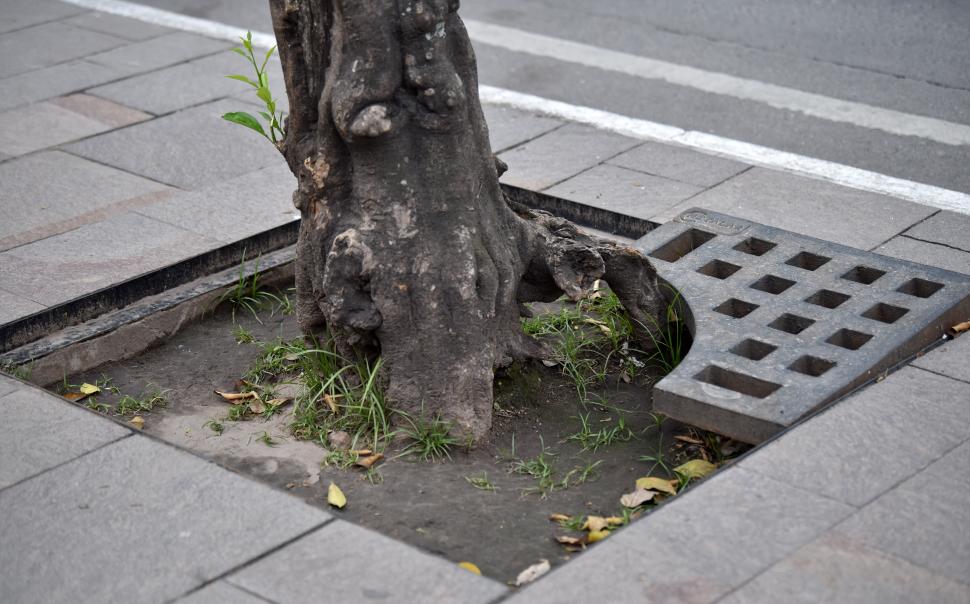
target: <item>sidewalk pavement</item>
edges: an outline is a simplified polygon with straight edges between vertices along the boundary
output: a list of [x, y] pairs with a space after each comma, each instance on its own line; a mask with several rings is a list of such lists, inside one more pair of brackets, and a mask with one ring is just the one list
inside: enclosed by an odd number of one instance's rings
[[[874, 601], [970, 602], [970, 393], [970, 336], [952, 341], [796, 428], [518, 593], [458, 569], [452, 563], [339, 520], [297, 500], [73, 406], [20, 381], [0, 377], [0, 602], [72, 601], [301, 602], [327, 597], [335, 601], [571, 602], [583, 599], [674, 602]], [[0, 28], [0, 210], [0, 326], [193, 256], [297, 219], [289, 198], [295, 182], [272, 146], [218, 116], [253, 104], [244, 87], [221, 76], [242, 68], [232, 44], [82, 9], [52, 0], [7, 0]], [[511, 166], [504, 183], [661, 223], [690, 207], [703, 207], [838, 243], [965, 273], [970, 272], [970, 217], [665, 144], [632, 139], [504, 107], [485, 106], [494, 149]], [[281, 89], [278, 63], [270, 78]]]

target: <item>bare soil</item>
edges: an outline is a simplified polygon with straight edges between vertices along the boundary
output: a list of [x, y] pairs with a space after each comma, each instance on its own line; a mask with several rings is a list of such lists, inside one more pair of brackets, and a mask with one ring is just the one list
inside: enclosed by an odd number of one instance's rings
[[[547, 519], [550, 514], [620, 516], [620, 496], [633, 490], [636, 478], [646, 475], [666, 476], [663, 470], [637, 458], [662, 449], [670, 466], [701, 456], [699, 447], [674, 438], [689, 433], [688, 427], [668, 419], [659, 430], [651, 414], [653, 376], [640, 376], [629, 385], [613, 375], [590, 391], [590, 398], [606, 404], [581, 404], [573, 383], [562, 376], [558, 367], [538, 367], [526, 376], [497, 378], [495, 423], [487, 440], [472, 450], [453, 448], [449, 459], [430, 463], [399, 455], [402, 442], [389, 447], [386, 459], [369, 478], [358, 468], [321, 467], [327, 451], [318, 443], [296, 440], [290, 431], [292, 404], [270, 419], [226, 420], [229, 405], [212, 391], [230, 387], [261, 355], [257, 345], [235, 343], [233, 316], [222, 310], [188, 327], [162, 345], [138, 357], [66, 378], [69, 385], [106, 379], [123, 394], [137, 396], [152, 386], [166, 391], [167, 405], [144, 415], [144, 431], [253, 478], [289, 492], [342, 518], [368, 527], [454, 561], [473, 561], [486, 575], [508, 582], [527, 566], [543, 558], [556, 565], [579, 553], [566, 551], [554, 538], [570, 532]], [[537, 492], [537, 479], [510, 471], [514, 459], [528, 460], [538, 455], [544, 446], [560, 481], [574, 468], [571, 482], [575, 484], [580, 469], [596, 463], [595, 471], [585, 482], [544, 493]], [[593, 429], [613, 427], [621, 416], [635, 437], [588, 452], [566, 438], [580, 430], [579, 415], [588, 413]], [[293, 339], [300, 334], [294, 317], [261, 315], [262, 324], [243, 311], [234, 320], [260, 340]], [[325, 496], [331, 480], [345, 492], [349, 503], [342, 511], [329, 508]], [[484, 476], [495, 486], [494, 492], [474, 487], [466, 477]], [[102, 391], [96, 402], [114, 405], [122, 395]], [[213, 419], [225, 428], [220, 435], [209, 426]], [[253, 523], [272, 521], [266, 518], [252, 518]], [[275, 444], [267, 445], [263, 436], [268, 435]]]

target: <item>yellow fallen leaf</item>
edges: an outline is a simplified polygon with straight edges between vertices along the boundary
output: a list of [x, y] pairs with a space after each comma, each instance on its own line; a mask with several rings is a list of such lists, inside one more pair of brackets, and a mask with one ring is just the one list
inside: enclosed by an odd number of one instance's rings
[[676, 488], [672, 482], [668, 480], [656, 477], [643, 477], [636, 480], [636, 486], [639, 488], [658, 491], [672, 495], [676, 495], [677, 491]]
[[258, 394], [254, 391], [235, 393], [224, 392], [216, 390], [215, 393], [219, 395], [226, 400], [234, 403], [235, 404], [240, 404], [240, 402], [248, 399], [257, 398]]
[[265, 402], [267, 406], [274, 408], [278, 407], [285, 404], [291, 400], [290, 398], [275, 398], [269, 400]]
[[588, 516], [582, 527], [582, 530], [586, 530], [592, 533], [604, 530], [609, 524], [605, 518], [597, 516]]
[[678, 474], [691, 479], [702, 478], [710, 474], [716, 469], [715, 465], [708, 461], [700, 459], [694, 459], [674, 468], [674, 472]]
[[328, 489], [327, 501], [330, 505], [341, 509], [345, 507], [347, 502], [346, 497], [339, 487], [335, 483], [331, 482]]
[[142, 429], [144, 427], [145, 421], [141, 416], [135, 416], [130, 420], [130, 424], [131, 424], [138, 429]]
[[329, 407], [332, 413], [338, 413], [338, 407], [336, 403], [336, 397], [332, 395], [328, 394], [324, 394], [323, 399], [324, 403]]
[[611, 517], [606, 518], [607, 523], [611, 526], [618, 526], [624, 524], [625, 520], [621, 517]]
[[547, 518], [551, 521], [560, 522], [565, 522], [570, 520], [572, 517], [564, 514], [554, 513]]
[[376, 453], [368, 456], [360, 457], [355, 461], [355, 465], [368, 469], [383, 459], [384, 455], [381, 453]]
[[368, 456], [373, 454], [373, 451], [370, 449], [364, 448], [366, 449], [360, 449], [347, 451], [351, 454], [354, 454], [358, 456]]
[[594, 543], [603, 539], [609, 536], [609, 531], [605, 530], [599, 531], [592, 531], [588, 533], [587, 538], [587, 543]]
[[629, 508], [634, 508], [652, 500], [657, 492], [639, 488], [635, 491], [624, 495], [619, 499], [622, 506]]
[[473, 563], [464, 561], [457, 563], [459, 567], [472, 573], [481, 576], [481, 572], [479, 568]]
[[548, 572], [551, 568], [550, 562], [546, 559], [543, 559], [538, 562], [529, 566], [518, 575], [514, 583], [515, 586], [519, 586], [527, 584], [534, 581]]
[[88, 383], [83, 383], [79, 388], [80, 393], [87, 395], [95, 394], [101, 392], [101, 390], [98, 386]]

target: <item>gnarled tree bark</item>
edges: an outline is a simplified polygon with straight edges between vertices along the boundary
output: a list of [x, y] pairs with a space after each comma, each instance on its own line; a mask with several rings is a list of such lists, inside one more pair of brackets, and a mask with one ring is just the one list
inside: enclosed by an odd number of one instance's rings
[[279, 147], [299, 183], [293, 199], [302, 216], [297, 255], [297, 309], [302, 330], [315, 336], [327, 330], [343, 354], [370, 357], [382, 355], [387, 398], [394, 407], [413, 414], [439, 415], [478, 439], [491, 427], [493, 371], [518, 359], [541, 355], [538, 344], [520, 330], [520, 303], [555, 300], [562, 292], [579, 299], [599, 277], [605, 279], [641, 326], [663, 320], [663, 299], [651, 264], [635, 249], [590, 237], [565, 220], [514, 205], [503, 196], [498, 179], [505, 166], [492, 154], [478, 95], [476, 64], [467, 33], [457, 14], [459, 0], [269, 0], [290, 104], [285, 136]]

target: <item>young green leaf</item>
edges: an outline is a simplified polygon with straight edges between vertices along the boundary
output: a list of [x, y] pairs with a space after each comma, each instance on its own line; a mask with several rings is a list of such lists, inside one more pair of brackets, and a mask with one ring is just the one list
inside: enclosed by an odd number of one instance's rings
[[222, 118], [226, 120], [249, 128], [259, 133], [263, 136], [269, 138], [256, 118], [250, 114], [245, 112], [231, 112], [223, 115]]
[[265, 56], [264, 60], [260, 69], [261, 72], [264, 71], [268, 61], [276, 49], [276, 46], [274, 46], [268, 50]]
[[272, 97], [269, 88], [264, 85], [257, 88], [256, 94], [258, 98], [268, 105], [272, 102]]
[[246, 76], [237, 74], [227, 75], [224, 77], [231, 79], [239, 81], [246, 83], [255, 88], [258, 88], [258, 85]]

